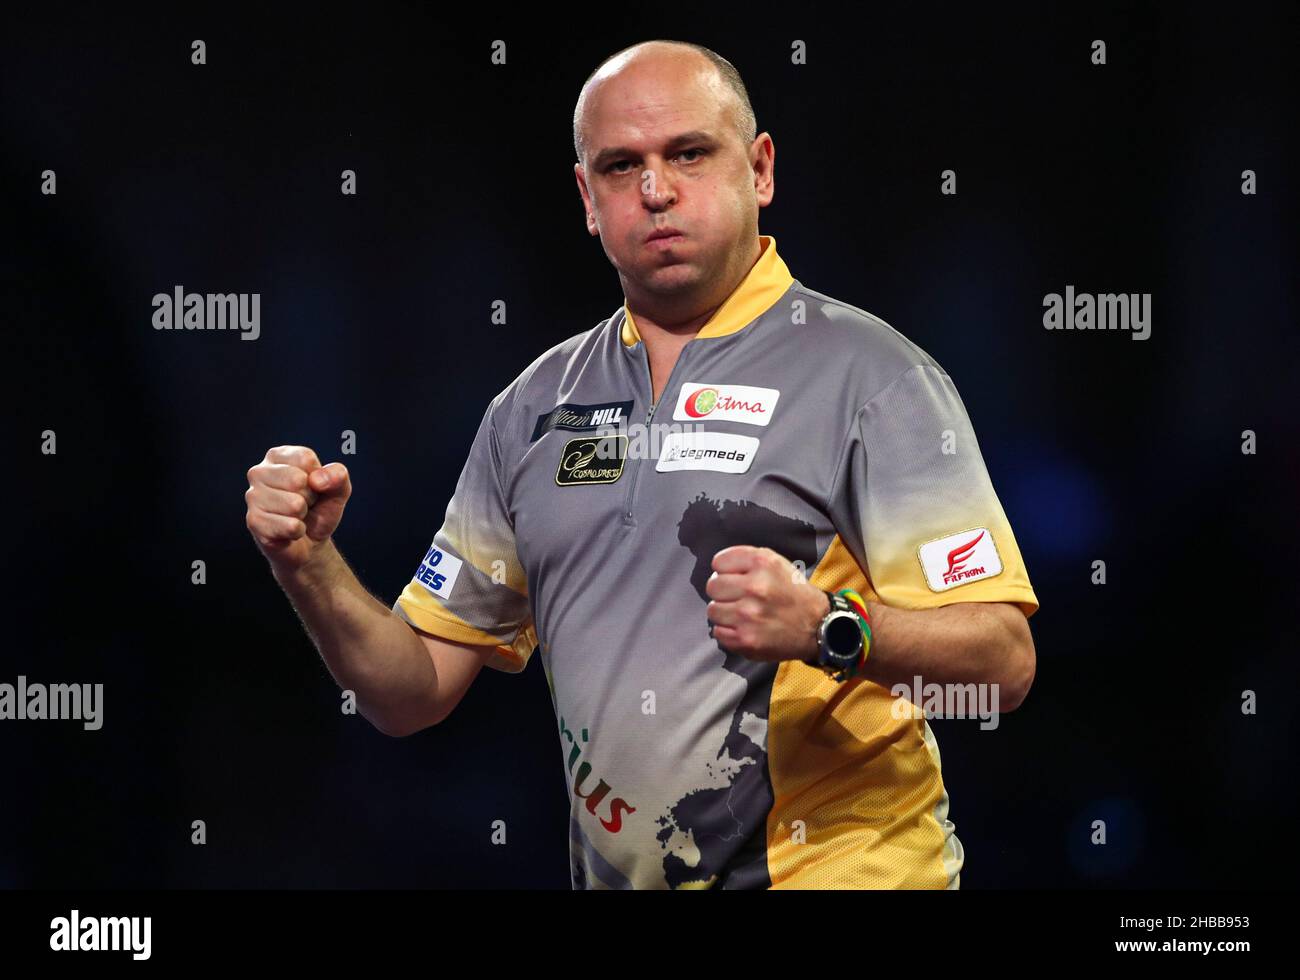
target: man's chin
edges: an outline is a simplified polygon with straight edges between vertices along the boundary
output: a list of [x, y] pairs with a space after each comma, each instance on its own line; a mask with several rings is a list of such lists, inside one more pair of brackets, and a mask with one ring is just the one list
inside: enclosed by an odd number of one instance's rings
[[673, 292], [692, 287], [700, 282], [701, 274], [695, 263], [679, 259], [671, 261], [662, 261], [652, 264], [643, 271], [642, 282], [647, 290]]

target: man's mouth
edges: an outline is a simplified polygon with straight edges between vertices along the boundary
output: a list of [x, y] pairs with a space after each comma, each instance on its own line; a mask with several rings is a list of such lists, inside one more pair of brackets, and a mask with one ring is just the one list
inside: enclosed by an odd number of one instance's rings
[[658, 243], [665, 245], [669, 245], [683, 240], [685, 236], [678, 230], [674, 228], [661, 228], [654, 231], [647, 237], [646, 242], [647, 245]]

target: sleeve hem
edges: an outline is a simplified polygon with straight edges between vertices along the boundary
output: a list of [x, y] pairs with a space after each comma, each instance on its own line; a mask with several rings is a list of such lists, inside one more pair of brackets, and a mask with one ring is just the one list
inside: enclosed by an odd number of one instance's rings
[[1017, 605], [1028, 619], [1038, 610], [1040, 604], [1032, 588], [1012, 586], [977, 593], [968, 598], [960, 594], [953, 595], [954, 590], [949, 590], [939, 593], [928, 591], [924, 594], [928, 601], [910, 604], [892, 603], [882, 597], [881, 601], [888, 605], [897, 605], [902, 608], [929, 609], [962, 602], [1007, 602]]
[[508, 673], [519, 673], [526, 666], [529, 655], [520, 653], [515, 643], [523, 636], [528, 643], [530, 629], [529, 624], [524, 624], [517, 633], [514, 641], [504, 643], [498, 638], [462, 622], [448, 618], [448, 613], [439, 614], [399, 597], [394, 605], [411, 625], [422, 632], [453, 642], [481, 646], [494, 646], [497, 650], [484, 665]]

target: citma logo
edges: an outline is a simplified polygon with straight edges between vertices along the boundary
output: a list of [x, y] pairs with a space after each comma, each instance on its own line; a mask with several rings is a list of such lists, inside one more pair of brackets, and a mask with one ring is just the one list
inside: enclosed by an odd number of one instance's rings
[[713, 388], [705, 388], [688, 397], [685, 407], [686, 414], [697, 418], [705, 416], [714, 409], [718, 400], [718, 391]]
[[681, 388], [673, 416], [674, 420], [694, 420], [703, 419], [741, 422], [763, 426], [768, 425], [780, 394], [778, 389], [741, 385], [717, 385], [701, 382], [687, 382]]

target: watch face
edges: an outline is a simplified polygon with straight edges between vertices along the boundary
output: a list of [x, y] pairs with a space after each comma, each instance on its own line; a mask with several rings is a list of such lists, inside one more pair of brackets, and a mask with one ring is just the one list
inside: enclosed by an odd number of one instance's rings
[[825, 625], [825, 644], [831, 657], [838, 660], [851, 662], [860, 652], [862, 641], [862, 632], [856, 616], [851, 612], [831, 618]]

